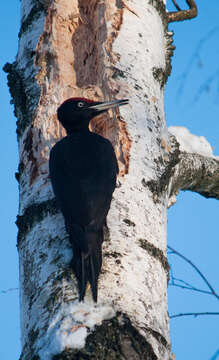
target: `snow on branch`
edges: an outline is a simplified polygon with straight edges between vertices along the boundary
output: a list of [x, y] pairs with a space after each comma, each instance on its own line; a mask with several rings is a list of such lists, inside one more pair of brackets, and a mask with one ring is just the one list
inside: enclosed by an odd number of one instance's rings
[[190, 132], [187, 128], [179, 126], [172, 126], [168, 128], [170, 134], [174, 135], [179, 143], [179, 148], [181, 152], [196, 153], [201, 155], [210, 157], [214, 157], [212, 149], [212, 147], [209, 143], [204, 136], [198, 136], [190, 133]]
[[197, 192], [207, 198], [212, 198], [219, 199], [219, 157], [213, 155], [212, 147], [203, 136], [197, 136], [190, 133], [189, 130], [183, 127], [170, 127], [169, 129], [170, 137], [176, 139], [179, 144], [180, 155], [179, 156], [180, 162], [175, 166], [175, 170], [170, 183], [169, 196], [169, 207], [176, 201], [176, 196], [180, 190], [188, 190]]

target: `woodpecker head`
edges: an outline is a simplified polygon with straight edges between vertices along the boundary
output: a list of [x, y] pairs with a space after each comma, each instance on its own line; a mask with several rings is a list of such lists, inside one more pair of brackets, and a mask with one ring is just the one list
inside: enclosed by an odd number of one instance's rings
[[61, 104], [57, 111], [58, 118], [61, 123], [68, 133], [72, 133], [72, 132], [84, 129], [88, 129], [88, 126], [91, 119], [100, 114], [106, 111], [111, 108], [119, 106], [128, 104], [128, 99], [109, 101], [111, 102], [96, 102], [88, 99], [82, 98], [69, 98]]

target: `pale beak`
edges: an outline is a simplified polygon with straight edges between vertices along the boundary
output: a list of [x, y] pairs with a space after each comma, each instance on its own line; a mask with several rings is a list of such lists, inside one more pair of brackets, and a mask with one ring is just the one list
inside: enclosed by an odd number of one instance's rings
[[103, 102], [93, 105], [89, 106], [89, 109], [97, 110], [98, 111], [102, 111], [110, 109], [119, 106], [126, 105], [130, 102], [129, 101], [128, 99], [124, 99], [120, 100], [116, 100], [108, 102]]

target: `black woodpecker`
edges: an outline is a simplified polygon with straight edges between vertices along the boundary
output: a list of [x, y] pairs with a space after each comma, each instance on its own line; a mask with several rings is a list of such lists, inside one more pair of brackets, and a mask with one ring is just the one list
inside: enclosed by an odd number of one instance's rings
[[98, 283], [98, 277], [101, 269], [102, 259], [103, 226], [106, 222], [106, 217], [109, 210], [113, 192], [115, 188], [118, 169], [117, 160], [111, 142], [105, 138], [89, 131], [89, 123], [91, 119], [111, 108], [128, 104], [128, 99], [105, 102], [96, 102], [82, 98], [70, 98], [63, 103], [57, 110], [58, 119], [67, 131], [67, 136], [55, 144], [50, 153], [49, 165], [51, 182], [58, 205], [64, 217], [66, 229], [69, 235], [73, 251], [73, 257], [71, 262], [71, 266], [76, 276], [78, 282], [79, 296], [79, 301], [83, 301], [85, 295], [87, 283], [90, 283], [93, 299], [97, 303]]

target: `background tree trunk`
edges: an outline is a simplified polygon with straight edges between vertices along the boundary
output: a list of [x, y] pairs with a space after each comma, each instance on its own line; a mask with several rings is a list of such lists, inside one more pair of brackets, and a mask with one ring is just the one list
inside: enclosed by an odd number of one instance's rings
[[[18, 241], [20, 268], [22, 348], [21, 360], [78, 359], [171, 359], [167, 303], [168, 263], [166, 257], [166, 220], [169, 195], [172, 199], [185, 181], [179, 176], [182, 161], [179, 145], [173, 135], [169, 136], [165, 123], [163, 97], [164, 84], [171, 70], [170, 58], [172, 54], [171, 35], [167, 30], [167, 18], [164, 1], [80, 0], [33, 1], [23, 0], [19, 48], [16, 62], [5, 66], [18, 120], [18, 138], [20, 158], [18, 177], [20, 192], [20, 203], [17, 223], [19, 228]], [[103, 265], [99, 283], [99, 298], [97, 306], [93, 304], [89, 291], [84, 303], [78, 303], [76, 281], [69, 267], [72, 254], [62, 215], [57, 209], [48, 174], [48, 161], [50, 148], [65, 134], [56, 117], [56, 109], [65, 98], [78, 96], [100, 100], [130, 98], [130, 106], [114, 110], [94, 120], [91, 129], [110, 139], [115, 149], [119, 164], [120, 173], [108, 220], [103, 249]], [[215, 167], [218, 172], [218, 163], [215, 159]], [[188, 175], [184, 168], [183, 178]]]

